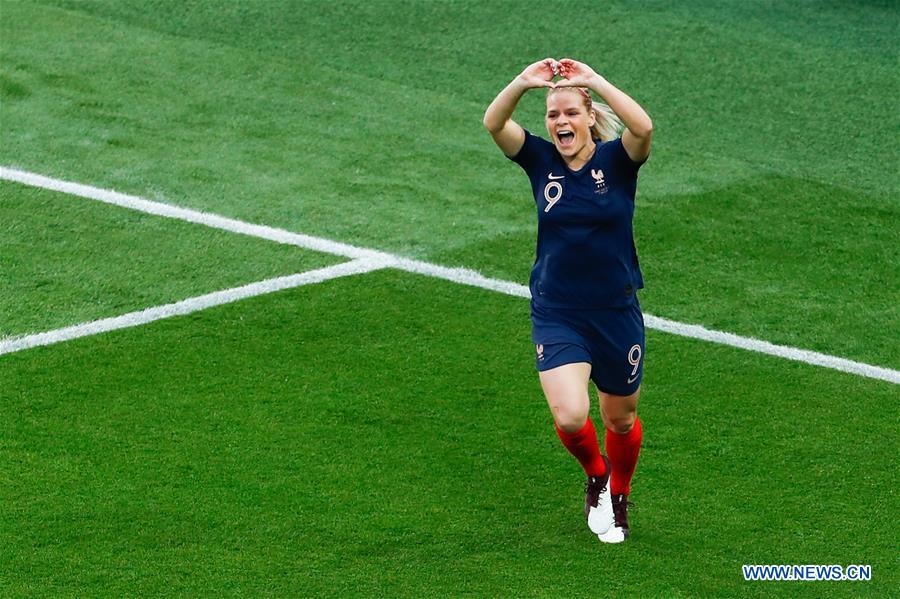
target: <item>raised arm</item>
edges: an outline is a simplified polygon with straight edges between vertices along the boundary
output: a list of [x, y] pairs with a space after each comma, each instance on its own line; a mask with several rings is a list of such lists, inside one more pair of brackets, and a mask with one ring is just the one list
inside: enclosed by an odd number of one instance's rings
[[636, 162], [643, 162], [649, 155], [651, 146], [653, 125], [649, 116], [637, 102], [603, 78], [587, 65], [571, 59], [561, 59], [558, 64], [559, 75], [566, 79], [556, 82], [556, 86], [572, 86], [587, 87], [599, 95], [623, 122], [626, 128], [622, 135], [622, 143], [630, 158]]
[[539, 87], [553, 87], [554, 67], [556, 61], [550, 57], [529, 66], [500, 92], [487, 109], [483, 119], [483, 123], [500, 149], [508, 156], [515, 156], [521, 149], [525, 140], [525, 134], [523, 128], [510, 118], [513, 113], [520, 99], [528, 89]]

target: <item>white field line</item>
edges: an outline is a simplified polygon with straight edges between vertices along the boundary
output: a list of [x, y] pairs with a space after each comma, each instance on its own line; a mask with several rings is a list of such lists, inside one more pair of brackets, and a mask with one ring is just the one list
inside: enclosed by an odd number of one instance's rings
[[774, 344], [753, 338], [744, 337], [729, 333], [707, 329], [701, 326], [682, 323], [644, 313], [645, 325], [650, 328], [677, 335], [703, 340], [819, 366], [893, 383], [900, 384], [900, 371], [853, 361], [808, 350]]
[[190, 298], [173, 303], [149, 308], [114, 317], [83, 323], [42, 333], [0, 339], [0, 355], [92, 335], [140, 325], [171, 317], [178, 316], [256, 296], [286, 289], [317, 283], [331, 279], [363, 273], [385, 268], [386, 262], [375, 260], [354, 260], [348, 262], [297, 274], [273, 278]]
[[[214, 214], [178, 207], [96, 187], [54, 179], [37, 174], [0, 166], [0, 178], [32, 186], [61, 192], [128, 208], [147, 213], [172, 218], [313, 250], [357, 259], [374, 260], [383, 268], [390, 267], [525, 298], [531, 298], [528, 287], [517, 283], [489, 278], [468, 269], [450, 268], [351, 245], [233, 219]], [[685, 324], [645, 314], [646, 327], [673, 334], [722, 344], [893, 383], [900, 384], [900, 371], [853, 361], [829, 355], [708, 329], [698, 325]]]

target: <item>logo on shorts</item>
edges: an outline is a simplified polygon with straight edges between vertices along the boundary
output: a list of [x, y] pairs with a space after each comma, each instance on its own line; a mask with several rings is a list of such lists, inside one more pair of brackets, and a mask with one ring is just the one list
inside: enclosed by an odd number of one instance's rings
[[591, 169], [591, 174], [594, 179], [597, 186], [595, 190], [595, 194], [604, 194], [609, 190], [605, 182], [605, 176], [602, 169]]
[[536, 347], [537, 358], [540, 362], [544, 360], [544, 346], [541, 344], [537, 344]]

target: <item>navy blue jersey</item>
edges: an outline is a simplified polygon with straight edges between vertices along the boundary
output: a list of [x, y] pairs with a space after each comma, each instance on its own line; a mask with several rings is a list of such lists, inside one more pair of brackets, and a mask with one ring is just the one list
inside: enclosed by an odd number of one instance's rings
[[526, 131], [524, 145], [517, 155], [510, 158], [524, 169], [530, 180], [537, 208], [538, 226], [536, 257], [530, 279], [532, 301], [538, 306], [550, 308], [601, 308], [629, 306], [633, 304], [636, 290], [644, 286], [634, 243], [632, 222], [639, 164], [632, 161], [623, 147], [621, 138], [605, 143], [597, 142], [596, 150], [587, 164], [576, 172], [569, 168], [552, 143]]

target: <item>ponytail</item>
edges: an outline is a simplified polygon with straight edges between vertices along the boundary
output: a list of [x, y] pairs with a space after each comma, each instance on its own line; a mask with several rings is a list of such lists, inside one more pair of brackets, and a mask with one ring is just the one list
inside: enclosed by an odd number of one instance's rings
[[620, 136], [623, 127], [623, 123], [611, 108], [603, 102], [593, 101], [591, 105], [591, 110], [595, 117], [595, 123], [591, 128], [591, 134], [594, 139], [605, 142], [613, 140]]

